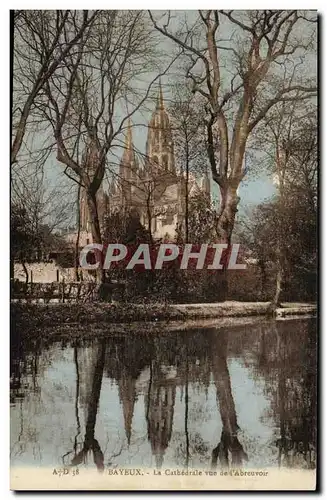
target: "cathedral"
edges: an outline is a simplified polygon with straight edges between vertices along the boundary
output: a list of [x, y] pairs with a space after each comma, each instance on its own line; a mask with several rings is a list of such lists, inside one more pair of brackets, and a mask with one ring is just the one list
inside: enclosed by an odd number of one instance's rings
[[[156, 107], [149, 122], [145, 155], [137, 155], [133, 142], [132, 123], [129, 121], [125, 138], [124, 149], [118, 171], [109, 185], [107, 194], [101, 186], [97, 194], [97, 202], [100, 225], [103, 225], [106, 216], [117, 211], [121, 213], [137, 212], [141, 222], [155, 240], [166, 239], [173, 239], [178, 227], [183, 228], [185, 214], [186, 182], [185, 172], [177, 171], [175, 162], [173, 134], [168, 113], [165, 107], [161, 85], [159, 85]], [[188, 186], [188, 197], [203, 195], [210, 201], [210, 182], [208, 174], [197, 180], [190, 172]], [[80, 204], [80, 224], [81, 234], [87, 236], [85, 243], [91, 242], [90, 227], [90, 218], [86, 201], [86, 194], [82, 192]]]

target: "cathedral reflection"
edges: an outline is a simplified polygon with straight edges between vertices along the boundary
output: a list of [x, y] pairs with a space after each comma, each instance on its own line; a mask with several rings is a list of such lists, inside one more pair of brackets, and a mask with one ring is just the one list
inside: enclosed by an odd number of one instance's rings
[[147, 425], [148, 439], [151, 445], [152, 454], [155, 458], [156, 467], [159, 468], [163, 465], [164, 455], [171, 439], [173, 425], [174, 409], [175, 403], [177, 382], [176, 377], [170, 378], [168, 373], [164, 373], [157, 357], [151, 364], [149, 386], [148, 391], [145, 397], [145, 406]]
[[[316, 462], [316, 326], [314, 321], [278, 322], [271, 321], [246, 328], [190, 329], [186, 331], [145, 333], [130, 335], [118, 334], [107, 339], [81, 342], [72, 349], [76, 380], [74, 399], [75, 424], [76, 434], [69, 437], [73, 442], [72, 450], [64, 450], [65, 465], [94, 464], [100, 472], [105, 468], [106, 450], [103, 433], [96, 430], [98, 414], [117, 413], [117, 408], [110, 407], [110, 403], [102, 398], [99, 406], [104, 376], [112, 381], [117, 388], [124, 437], [118, 436], [125, 455], [140, 444], [139, 424], [135, 420], [135, 409], [139, 399], [142, 404], [138, 406], [137, 419], [143, 419], [146, 431], [142, 439], [149, 443], [154, 464], [158, 468], [169, 465], [177, 458], [173, 455], [178, 449], [178, 465], [188, 467], [198, 463], [224, 468], [243, 466], [255, 457], [255, 447], [246, 446], [239, 431], [239, 416], [236, 412], [233, 375], [229, 360], [237, 360], [254, 384], [259, 384], [268, 404], [259, 418], [270, 419], [274, 424], [273, 437], [269, 446], [278, 466], [283, 467], [315, 468]], [[11, 375], [11, 403], [20, 402], [22, 425], [29, 408], [23, 402], [33, 394], [42, 396], [42, 380], [51, 361], [48, 344], [44, 349], [41, 342], [20, 351], [12, 350]], [[198, 395], [208, 395], [210, 390], [210, 398], [215, 395], [216, 405], [197, 408], [193, 405]], [[219, 430], [220, 438], [203, 431], [209, 418]], [[32, 430], [27, 434], [21, 424], [20, 443], [31, 440]], [[244, 415], [252, 409], [246, 404], [239, 410]], [[62, 344], [61, 353], [67, 348]]]

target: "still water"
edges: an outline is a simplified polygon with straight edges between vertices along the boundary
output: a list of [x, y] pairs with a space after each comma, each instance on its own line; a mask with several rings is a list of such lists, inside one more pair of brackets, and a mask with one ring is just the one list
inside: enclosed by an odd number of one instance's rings
[[214, 468], [238, 466], [261, 468], [275, 467], [316, 468], [316, 319], [293, 319], [224, 327], [196, 328], [174, 331], [142, 330], [142, 324], [131, 332], [126, 326], [126, 333], [115, 332], [113, 325], [96, 340], [41, 340], [12, 346], [11, 374], [11, 466], [67, 466], [92, 467], [101, 470], [105, 467], [175, 467]]

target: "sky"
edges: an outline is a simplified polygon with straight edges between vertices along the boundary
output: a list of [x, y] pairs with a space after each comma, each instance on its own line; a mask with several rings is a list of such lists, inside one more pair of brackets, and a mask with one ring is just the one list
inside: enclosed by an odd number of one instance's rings
[[[260, 203], [274, 194], [275, 188], [271, 177], [265, 172], [259, 175], [256, 169], [256, 175], [251, 170], [251, 164], [248, 167], [248, 173], [240, 184], [239, 195], [241, 199], [239, 209], [241, 211], [246, 207]], [[149, 99], [149, 103], [146, 110], [141, 113], [136, 113], [132, 120], [133, 141], [135, 149], [141, 153], [145, 153], [146, 149], [146, 143], [148, 130], [146, 126], [150, 120], [152, 114], [155, 109], [156, 103], [155, 99]], [[66, 179], [64, 182], [69, 182], [73, 185], [74, 183], [68, 179], [63, 173], [63, 165], [57, 161], [55, 155], [51, 155], [47, 161], [45, 167], [45, 174], [47, 181], [50, 185], [54, 186]], [[164, 90], [164, 96], [166, 108], [169, 106], [169, 79], [161, 78], [162, 86]], [[218, 188], [211, 178], [211, 186], [214, 200], [219, 196]], [[117, 157], [114, 163], [118, 162], [123, 153], [123, 148], [117, 151]], [[124, 139], [123, 135], [120, 140], [122, 143]]]
[[[239, 189], [240, 203], [239, 210], [242, 211], [251, 205], [255, 205], [272, 196], [275, 190], [271, 177], [265, 172], [259, 175], [256, 168], [256, 174], [252, 176], [251, 165], [249, 165], [248, 173], [241, 185]], [[150, 119], [151, 114], [155, 107], [155, 100], [156, 88], [155, 92], [149, 100], [146, 110], [133, 116], [133, 138], [136, 149], [145, 154], [145, 148], [147, 133], [146, 125]], [[64, 166], [59, 164], [54, 155], [49, 157], [45, 167], [46, 178], [52, 186], [62, 182]], [[161, 79], [164, 91], [164, 96], [169, 102], [171, 84], [177, 74], [181, 75], [181, 67], [174, 65], [169, 74]], [[160, 41], [159, 45], [163, 52], [167, 52], [167, 49], [172, 49], [171, 44], [164, 36]], [[221, 30], [221, 38], [228, 38], [232, 35], [226, 24], [222, 23]], [[195, 15], [195, 11], [184, 11], [177, 14], [186, 17], [190, 23]], [[316, 71], [316, 56], [311, 59], [312, 64], [306, 67], [307, 71]], [[217, 196], [218, 192], [217, 187], [212, 185], [213, 195]], [[122, 154], [123, 150], [117, 152], [118, 159]], [[222, 74], [226, 71], [227, 66], [222, 70]], [[225, 80], [229, 84], [230, 76]], [[147, 88], [147, 81], [143, 83]], [[144, 126], [136, 126], [141, 123]], [[123, 142], [123, 136], [119, 139]]]

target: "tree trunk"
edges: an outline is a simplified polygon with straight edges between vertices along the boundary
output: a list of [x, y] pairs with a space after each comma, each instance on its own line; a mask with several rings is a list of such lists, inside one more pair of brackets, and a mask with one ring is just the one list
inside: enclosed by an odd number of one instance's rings
[[222, 263], [223, 268], [219, 274], [219, 301], [226, 301], [228, 294], [228, 276], [227, 278], [229, 257], [231, 249], [231, 241], [235, 220], [235, 216], [237, 212], [237, 207], [239, 200], [236, 192], [236, 188], [229, 186], [220, 186], [221, 199], [220, 208], [216, 230], [219, 238], [219, 243], [228, 245], [227, 249], [223, 253]]
[[276, 260], [277, 269], [276, 278], [276, 284], [275, 293], [271, 303], [271, 307], [274, 311], [278, 307], [280, 307], [280, 303], [279, 301], [283, 283], [284, 275], [284, 262], [282, 246], [282, 228], [279, 227], [277, 237]]
[[265, 291], [267, 281], [266, 264], [264, 260], [265, 259], [259, 259], [258, 264], [260, 270], [261, 280], [261, 299], [263, 299]]
[[186, 446], [186, 460], [185, 465], [187, 469], [189, 466], [189, 459], [190, 455], [189, 450], [189, 432], [188, 428], [189, 406], [189, 367], [188, 350], [188, 346], [186, 346], [186, 370], [185, 391], [185, 404], [184, 425], [185, 430]]
[[148, 202], [147, 204], [147, 214], [148, 230], [150, 238], [151, 245], [152, 243], [153, 245], [152, 227], [152, 217], [151, 208]]
[[79, 453], [74, 455], [71, 465], [78, 466], [84, 461], [89, 451], [93, 451], [93, 460], [98, 470], [102, 472], [104, 469], [104, 456], [98, 442], [95, 437], [95, 429], [99, 402], [105, 361], [106, 343], [102, 341], [90, 348], [81, 348], [76, 352], [75, 363], [77, 361], [81, 368], [77, 382], [77, 391], [85, 412], [85, 432], [83, 449]]
[[279, 258], [278, 257], [277, 266], [278, 266], [276, 278], [276, 286], [275, 293], [274, 297], [272, 301], [272, 305], [276, 308], [280, 306], [280, 301], [279, 303], [280, 295], [282, 290], [283, 276], [283, 271], [281, 263]]
[[[102, 238], [97, 206], [96, 194], [89, 189], [87, 191], [87, 200], [90, 217], [92, 240], [93, 243], [102, 244]], [[100, 252], [96, 252], [97, 261], [99, 261], [99, 266], [97, 270], [96, 277], [98, 283], [103, 283], [105, 280], [105, 273], [103, 269], [103, 264], [102, 253], [100, 256]]]
[[217, 232], [219, 236], [221, 243], [227, 243], [229, 246], [231, 243], [231, 238], [234, 227], [236, 212], [237, 214], [237, 206], [240, 199], [237, 194], [235, 187], [229, 186], [220, 187], [221, 198], [220, 209], [217, 225]]
[[13, 255], [11, 255], [10, 262], [10, 279], [13, 280], [15, 279], [15, 263]]
[[189, 239], [189, 165], [188, 156], [187, 154], [186, 169], [186, 181], [185, 202], [185, 243], [188, 243]]
[[102, 243], [102, 239], [98, 214], [96, 195], [96, 193], [94, 193], [89, 190], [87, 190], [87, 198], [88, 208], [90, 213], [90, 217], [92, 238], [93, 243], [103, 244]]
[[75, 246], [75, 277], [77, 282], [80, 281], [80, 278], [78, 270], [79, 266], [79, 250], [80, 234], [81, 224], [80, 203], [80, 197], [81, 187], [79, 184], [78, 188], [78, 192], [77, 201], [78, 205], [77, 210], [77, 219], [78, 229], [76, 241]]
[[237, 421], [237, 417], [231, 388], [231, 384], [227, 361], [227, 353], [228, 331], [219, 336], [219, 338], [215, 336], [212, 340], [212, 361], [211, 359], [213, 377], [216, 388], [217, 401], [222, 423], [222, 432], [220, 441], [217, 446], [212, 452], [212, 468], [217, 465], [218, 458], [222, 467], [229, 467], [229, 451], [232, 456], [232, 466], [241, 466], [243, 462], [248, 459], [247, 455], [238, 439], [237, 434], [239, 429]]
[[25, 274], [25, 283], [27, 286], [29, 277], [28, 275], [28, 272], [24, 259], [21, 259], [21, 263]]

